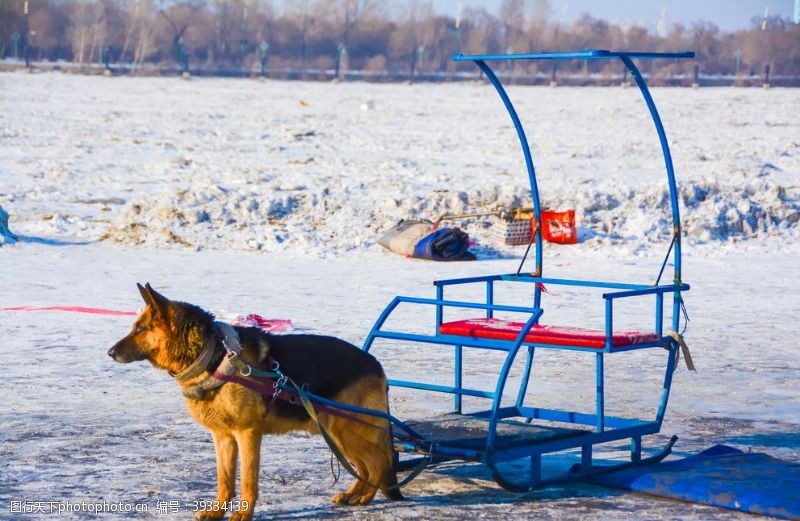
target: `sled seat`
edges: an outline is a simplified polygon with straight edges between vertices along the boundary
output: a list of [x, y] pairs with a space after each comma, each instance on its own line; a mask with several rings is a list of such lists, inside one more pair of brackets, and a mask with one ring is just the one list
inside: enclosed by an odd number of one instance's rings
[[[606, 345], [606, 336], [604, 331], [577, 327], [562, 326], [534, 325], [524, 339], [526, 343], [537, 344], [545, 344], [603, 349]], [[476, 318], [442, 323], [439, 329], [439, 333], [449, 335], [508, 340], [515, 340], [524, 326], [523, 322], [508, 321], [495, 318]], [[625, 331], [612, 333], [612, 347], [628, 346], [657, 341], [661, 338], [655, 333], [632, 331]]]

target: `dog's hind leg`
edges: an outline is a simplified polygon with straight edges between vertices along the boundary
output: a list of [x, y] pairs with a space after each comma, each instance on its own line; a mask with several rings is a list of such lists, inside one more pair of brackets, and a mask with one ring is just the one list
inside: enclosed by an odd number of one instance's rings
[[225, 516], [226, 511], [218, 507], [228, 502], [235, 496], [235, 483], [237, 452], [237, 447], [236, 440], [230, 432], [224, 431], [212, 431], [212, 435], [214, 442], [216, 455], [217, 475], [217, 483], [216, 509], [211, 509], [198, 512], [194, 518], [198, 521], [220, 519]]
[[[361, 488], [353, 491], [346, 503], [352, 505], [366, 505], [372, 501], [378, 489], [389, 499], [396, 500], [401, 500], [405, 499], [397, 486], [397, 482], [392, 453], [387, 453], [381, 445], [373, 442], [362, 431], [360, 436], [356, 435], [347, 440], [355, 450], [348, 453], [348, 459], [354, 459], [362, 463], [358, 470], [360, 476], [367, 480], [370, 484], [360, 482]], [[378, 485], [377, 489], [369, 484]]]
[[387, 430], [383, 438], [379, 444], [381, 457], [379, 464], [379, 468], [376, 472], [381, 476], [379, 483], [380, 491], [387, 499], [396, 500], [403, 500], [405, 499], [397, 485], [398, 484], [395, 463], [395, 455], [391, 436]]
[[394, 500], [401, 500], [405, 499], [397, 486], [397, 479], [395, 465], [395, 456], [389, 421], [371, 418], [369, 422], [372, 426], [360, 424], [353, 429], [352, 434], [361, 440], [353, 445], [358, 448], [359, 452], [356, 456], [364, 461], [368, 468], [369, 481], [377, 486], [381, 492], [386, 498]]
[[[358, 468], [358, 473], [370, 483], [379, 487], [383, 494], [390, 499], [403, 499], [402, 495], [396, 487], [396, 476], [394, 466], [394, 455], [389, 422], [384, 419], [362, 414], [355, 414], [359, 421], [347, 418], [329, 418], [329, 431], [337, 438], [337, 442], [349, 460], [359, 461], [364, 468]], [[339, 393], [335, 400], [379, 411], [388, 411], [387, 383], [383, 377], [366, 377]], [[360, 489], [353, 488], [351, 495], [345, 503], [363, 505], [368, 504], [375, 496], [378, 489], [363, 483]], [[334, 497], [335, 502], [341, 495]]]
[[[352, 505], [365, 505], [372, 501], [378, 489], [371, 485], [379, 487], [383, 494], [390, 499], [404, 499], [396, 487], [396, 476], [394, 472], [393, 455], [389, 441], [388, 432], [378, 425], [373, 426], [355, 423], [351, 420], [340, 419], [335, 422], [340, 445], [349, 461], [357, 462], [357, 473], [369, 483], [358, 481], [346, 494], [340, 494], [334, 497], [334, 502]], [[383, 437], [387, 437], [385, 443], [379, 443]]]
[[[373, 432], [366, 432], [370, 427], [365, 427], [360, 431], [364, 439], [358, 446], [360, 450], [358, 457], [364, 459], [368, 469], [369, 480], [378, 486], [382, 494], [389, 499], [396, 500], [405, 499], [397, 486], [397, 479], [394, 464], [394, 455], [390, 437], [387, 431], [373, 430]], [[374, 498], [375, 489], [370, 489], [371, 494], [363, 499], [367, 502]], [[385, 436], [387, 440], [374, 440], [377, 434], [381, 439]]]
[[234, 434], [239, 451], [241, 467], [241, 509], [230, 517], [230, 521], [251, 521], [258, 496], [258, 483], [260, 464], [260, 450], [262, 434], [254, 429], [236, 431]]
[[[357, 447], [361, 440], [353, 436], [351, 421], [331, 415], [324, 415], [320, 418], [323, 423], [324, 427], [344, 456], [359, 476], [369, 481], [369, 467], [361, 456], [361, 450]], [[374, 489], [359, 479], [356, 479], [346, 492], [335, 494], [332, 499], [332, 503], [343, 505], [358, 505], [368, 503], [375, 493]], [[369, 498], [364, 502], [365, 497]]]
[[[336, 504], [347, 505], [365, 504], [358, 502], [364, 495], [369, 487], [360, 480], [356, 479], [346, 492], [333, 495], [332, 502]], [[359, 476], [366, 477], [369, 472], [364, 462], [348, 453], [345, 453], [345, 456], [355, 469]]]

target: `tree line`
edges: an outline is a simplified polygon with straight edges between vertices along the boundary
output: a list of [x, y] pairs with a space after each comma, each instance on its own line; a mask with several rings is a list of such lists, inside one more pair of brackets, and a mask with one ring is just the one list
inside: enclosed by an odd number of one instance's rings
[[[0, 0], [0, 56], [7, 58], [72, 62], [82, 65], [102, 63], [136, 70], [146, 64], [189, 70], [222, 71], [228, 70], [347, 69], [379, 73], [389, 71], [413, 76], [422, 73], [452, 73], [473, 68], [451, 61], [452, 53], [502, 53], [593, 48], [659, 51], [694, 50], [703, 75], [758, 75], [769, 63], [773, 75], [800, 77], [800, 26], [778, 16], [764, 18], [754, 17], [749, 28], [727, 33], [711, 22], [698, 21], [689, 25], [658, 26], [655, 32], [639, 25], [621, 26], [585, 14], [570, 24], [559, 22], [548, 0], [503, 0], [497, 14], [481, 9], [465, 9], [457, 17], [436, 14], [431, 3], [419, 0], [392, 2], [385, 0], [286, 0], [277, 5], [267, 0]], [[576, 73], [618, 73], [621, 65], [603, 60], [564, 63], [559, 70]], [[690, 74], [694, 64], [685, 60], [642, 63], [644, 71], [663, 76]], [[533, 61], [504, 64], [506, 72], [529, 74], [549, 72], [551, 64]]]

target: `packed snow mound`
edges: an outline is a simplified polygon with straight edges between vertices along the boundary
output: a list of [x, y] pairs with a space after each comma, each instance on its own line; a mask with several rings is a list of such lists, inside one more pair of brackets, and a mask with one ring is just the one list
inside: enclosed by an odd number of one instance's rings
[[[301, 256], [336, 256], [352, 250], [384, 253], [376, 244], [381, 233], [403, 219], [435, 219], [444, 214], [530, 205], [529, 187], [518, 139], [502, 105], [485, 84], [378, 85], [359, 83], [254, 82], [218, 79], [187, 82], [166, 78], [124, 78], [122, 89], [108, 89], [108, 78], [54, 74], [32, 76], [0, 75], [0, 89], [11, 94], [0, 98], [0, 131], [4, 147], [0, 159], [0, 202], [13, 216], [13, 230], [23, 236], [48, 240], [90, 242], [98, 239], [148, 247], [276, 251]], [[797, 251], [797, 188], [800, 177], [800, 124], [787, 115], [798, 113], [800, 99], [793, 89], [664, 89], [653, 89], [668, 128], [680, 190], [683, 239], [699, 255], [725, 255], [734, 249]], [[543, 204], [553, 209], [575, 208], [581, 245], [550, 248], [553, 253], [573, 248], [585, 251], [613, 244], [618, 252], [662, 252], [672, 233], [662, 154], [640, 93], [626, 89], [539, 88], [519, 86], [508, 89], [526, 125]], [[471, 234], [482, 257], [520, 255], [524, 249], [494, 244], [491, 219], [453, 222]], [[377, 110], [360, 110], [365, 100], [374, 100]]]
[[[734, 185], [721, 183], [715, 180], [689, 181], [679, 187], [679, 203], [684, 240], [694, 245], [713, 244], [722, 241], [757, 238], [771, 236], [797, 237], [800, 217], [800, 199], [796, 190], [787, 188], [770, 179], [758, 179]], [[617, 243], [624, 242], [645, 243], [660, 242], [673, 232], [668, 188], [661, 186], [651, 186], [638, 191], [620, 189], [602, 194], [597, 191], [580, 191], [571, 196], [580, 216], [578, 221], [585, 233], [584, 239], [601, 243]], [[560, 204], [568, 205], [570, 201], [564, 200]]]
[[166, 247], [174, 245], [201, 248], [226, 248], [276, 251], [295, 250], [318, 254], [338, 253], [375, 244], [380, 233], [401, 219], [412, 217], [434, 218], [445, 213], [464, 212], [474, 204], [484, 208], [490, 199], [501, 206], [523, 204], [513, 188], [496, 188], [472, 194], [439, 190], [427, 195], [408, 195], [400, 198], [387, 195], [376, 181], [374, 186], [359, 184], [343, 188], [338, 194], [328, 187], [311, 190], [303, 186], [287, 188], [270, 185], [242, 185], [224, 186], [212, 183], [191, 190], [169, 189], [157, 195], [129, 203], [101, 239], [127, 244]]
[[[525, 205], [530, 196], [520, 189], [488, 185], [472, 191], [435, 191], [426, 196], [412, 195], [399, 199], [389, 196], [373, 198], [353, 197], [352, 190], [370, 194], [371, 186], [360, 186], [335, 193], [329, 189], [313, 190], [302, 187], [284, 190], [255, 186], [225, 186], [210, 184], [190, 191], [173, 189], [154, 197], [130, 203], [102, 238], [121, 243], [159, 247], [182, 246], [198, 248], [281, 251], [290, 250], [335, 254], [354, 249], [375, 246], [379, 234], [402, 219], [434, 219], [443, 214]], [[725, 241], [775, 236], [797, 239], [800, 219], [800, 200], [796, 189], [785, 187], [767, 177], [734, 184], [724, 184], [714, 180], [686, 182], [679, 190], [684, 241], [697, 246], [718, 244]], [[581, 242], [590, 247], [611, 244], [625, 244], [636, 249], [664, 243], [671, 236], [672, 230], [668, 189], [660, 183], [635, 190], [614, 186], [599, 186], [583, 188], [542, 203], [555, 209], [576, 208]], [[491, 220], [460, 222], [479, 244], [506, 249], [491, 243]]]

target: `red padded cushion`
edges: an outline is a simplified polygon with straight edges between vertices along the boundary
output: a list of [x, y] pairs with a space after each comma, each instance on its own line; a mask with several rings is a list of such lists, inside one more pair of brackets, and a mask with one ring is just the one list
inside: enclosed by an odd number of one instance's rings
[[[566, 326], [534, 325], [526, 337], [525, 342], [595, 348], [605, 348], [605, 335], [604, 331]], [[440, 327], [440, 334], [509, 340], [515, 340], [525, 324], [521, 322], [508, 321], [492, 318], [477, 318], [443, 323]], [[614, 332], [612, 336], [612, 345], [616, 347], [656, 341], [660, 338], [657, 334], [632, 331]]]

